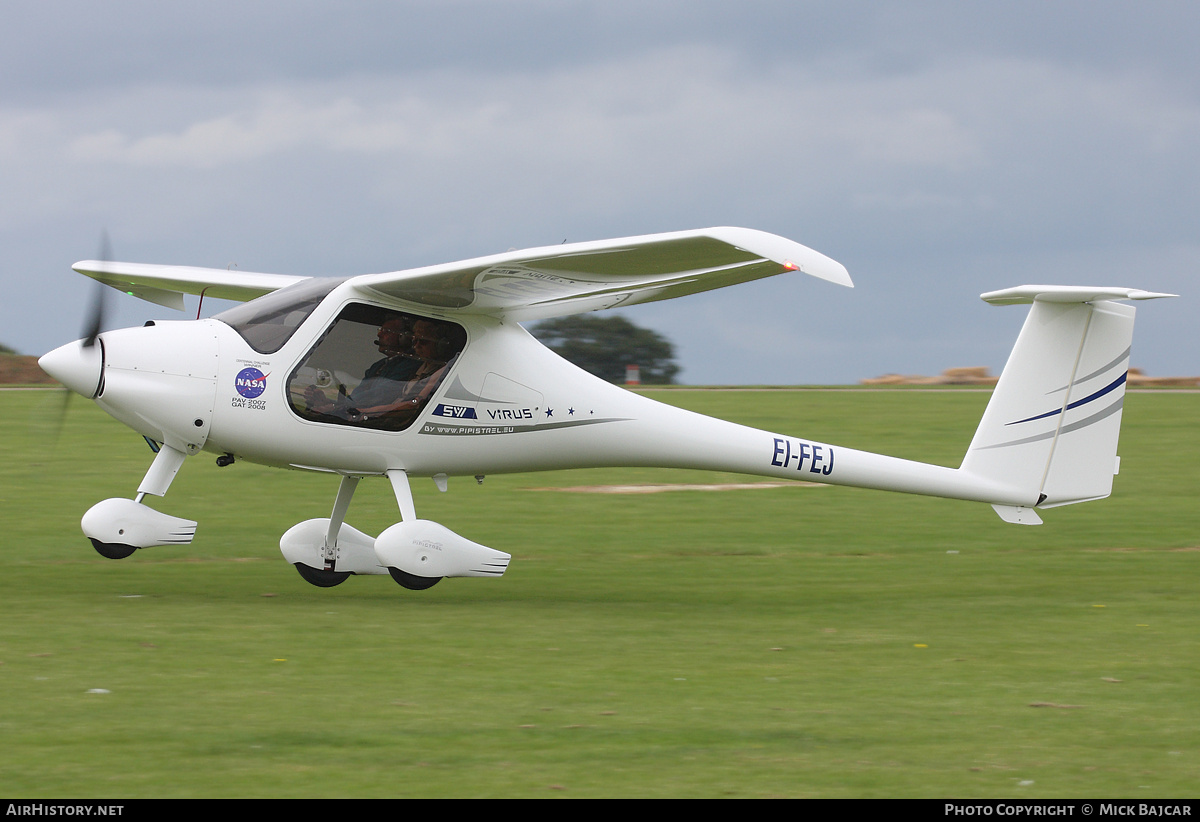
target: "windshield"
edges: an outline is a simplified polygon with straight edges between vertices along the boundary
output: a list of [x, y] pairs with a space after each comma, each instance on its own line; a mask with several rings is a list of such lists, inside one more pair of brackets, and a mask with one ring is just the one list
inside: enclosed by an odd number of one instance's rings
[[334, 288], [344, 282], [345, 278], [310, 278], [220, 313], [213, 316], [235, 329], [256, 352], [264, 354], [274, 354], [285, 344], [299, 326]]

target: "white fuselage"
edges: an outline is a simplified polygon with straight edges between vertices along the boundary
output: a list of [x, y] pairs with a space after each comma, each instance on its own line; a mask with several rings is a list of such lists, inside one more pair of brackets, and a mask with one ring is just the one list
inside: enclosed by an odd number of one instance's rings
[[[588, 374], [552, 353], [517, 324], [482, 315], [455, 314], [454, 321], [466, 330], [467, 343], [416, 420], [403, 431], [384, 431], [304, 418], [296, 409], [304, 359], [348, 303], [366, 303], [361, 293], [343, 286], [333, 291], [275, 352], [260, 353], [221, 319], [165, 323], [104, 333], [104, 385], [96, 401], [110, 414], [146, 436], [189, 454], [204, 450], [264, 464], [365, 476], [401, 470], [410, 476], [473, 475], [603, 466], [649, 466], [707, 469], [926, 494], [1013, 505], [1034, 505], [1027, 493], [954, 470], [753, 429], [658, 403]], [[428, 307], [411, 306], [413, 311], [437, 317]]]

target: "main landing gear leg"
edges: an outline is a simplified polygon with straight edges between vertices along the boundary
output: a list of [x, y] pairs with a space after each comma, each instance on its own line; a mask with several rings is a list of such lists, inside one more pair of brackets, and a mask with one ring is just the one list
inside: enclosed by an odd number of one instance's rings
[[295, 566], [299, 574], [307, 581], [315, 586], [328, 588], [341, 584], [350, 576], [350, 572], [336, 570], [338, 535], [344, 522], [345, 516], [360, 479], [355, 476], [343, 476], [341, 480], [328, 525], [322, 550], [323, 568], [314, 568], [301, 562], [296, 562]]
[[[398, 504], [403, 522], [411, 522], [417, 519], [410, 485], [406, 472], [399, 470], [392, 470], [387, 472], [387, 476], [391, 482]], [[400, 585], [409, 590], [426, 590], [439, 582], [443, 577], [418, 576], [392, 566], [388, 566], [388, 570], [393, 579]]]
[[342, 475], [330, 517], [307, 520], [292, 527], [281, 537], [280, 548], [286, 560], [293, 565], [304, 580], [318, 587], [329, 588], [340, 584], [352, 575], [381, 575], [385, 572], [374, 551], [374, 538], [350, 526], [345, 519], [350, 504], [361, 477]]

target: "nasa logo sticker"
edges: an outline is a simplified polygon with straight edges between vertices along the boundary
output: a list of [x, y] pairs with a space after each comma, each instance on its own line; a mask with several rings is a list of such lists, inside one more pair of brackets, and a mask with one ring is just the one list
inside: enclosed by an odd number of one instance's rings
[[258, 398], [266, 389], [266, 376], [258, 368], [248, 367], [241, 370], [235, 378], [235, 388], [242, 397], [249, 399]]

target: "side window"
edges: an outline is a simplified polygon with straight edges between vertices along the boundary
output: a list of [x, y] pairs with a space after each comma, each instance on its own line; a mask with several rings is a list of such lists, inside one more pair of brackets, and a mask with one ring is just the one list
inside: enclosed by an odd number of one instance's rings
[[296, 414], [308, 420], [392, 431], [403, 430], [413, 423], [435, 391], [466, 343], [465, 329], [454, 323], [362, 304], [352, 304], [346, 307], [290, 376], [288, 384], [290, 402]]

